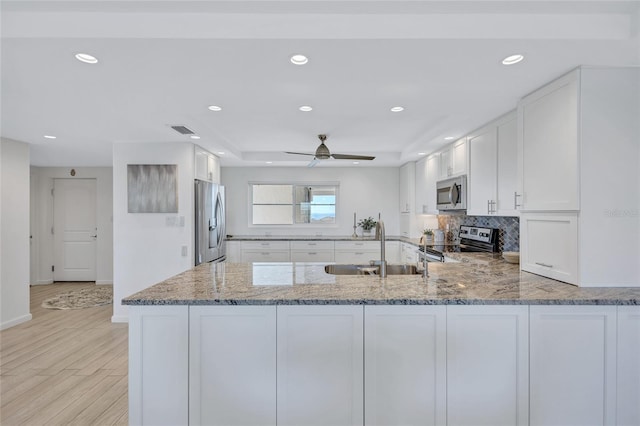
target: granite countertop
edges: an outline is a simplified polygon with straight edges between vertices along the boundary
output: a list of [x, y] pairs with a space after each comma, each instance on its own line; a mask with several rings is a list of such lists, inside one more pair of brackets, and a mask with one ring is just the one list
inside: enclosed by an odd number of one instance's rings
[[[227, 235], [226, 241], [378, 241], [373, 236], [369, 237], [359, 237], [355, 238], [350, 236], [338, 235], [320, 235], [316, 236], [306, 235], [293, 235], [289, 236], [283, 235], [268, 236], [264, 235], [239, 235], [233, 236]], [[420, 238], [411, 238], [400, 236], [386, 236], [386, 241], [399, 241], [411, 243], [415, 245], [418, 245]]]
[[640, 288], [582, 288], [521, 271], [517, 265], [507, 263], [498, 255], [475, 253], [454, 253], [455, 258], [462, 263], [429, 263], [429, 276], [426, 280], [420, 275], [391, 275], [383, 279], [377, 276], [354, 275], [331, 275], [324, 271], [325, 263], [210, 263], [200, 265], [126, 298], [122, 301], [124, 305], [281, 305], [328, 304], [458, 304], [462, 305], [493, 304], [640, 305]]

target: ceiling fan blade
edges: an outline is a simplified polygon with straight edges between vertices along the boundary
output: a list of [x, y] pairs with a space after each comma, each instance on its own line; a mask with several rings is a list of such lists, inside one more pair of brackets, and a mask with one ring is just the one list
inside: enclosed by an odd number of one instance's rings
[[316, 158], [315, 158], [306, 166], [309, 167], [315, 167], [318, 163], [320, 160]]
[[332, 157], [336, 159], [358, 160], [374, 160], [376, 156], [365, 156], [359, 155], [339, 154], [331, 154]]
[[303, 155], [311, 156], [315, 156], [316, 155], [312, 153], [308, 153], [292, 152], [285, 152], [286, 154]]

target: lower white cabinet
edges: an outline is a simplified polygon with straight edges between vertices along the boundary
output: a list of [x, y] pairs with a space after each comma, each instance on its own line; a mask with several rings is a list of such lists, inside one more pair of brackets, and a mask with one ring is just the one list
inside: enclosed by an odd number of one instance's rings
[[528, 425], [528, 306], [497, 306], [480, 305], [476, 306], [447, 306], [447, 401], [448, 425], [491, 426]]
[[381, 255], [380, 252], [380, 241], [335, 241], [335, 262], [341, 264], [367, 264], [372, 260], [379, 260]]
[[226, 261], [232, 263], [242, 262], [242, 243], [239, 241], [226, 241]]
[[279, 425], [363, 425], [363, 307], [350, 305], [340, 306], [324, 305], [312, 306], [277, 306], [277, 417]]
[[417, 256], [418, 248], [414, 245], [402, 242], [400, 248], [400, 263], [405, 264], [416, 264], [417, 260]]
[[617, 351], [617, 425], [640, 425], [640, 306], [617, 306], [617, 336], [618, 340]]
[[334, 262], [334, 241], [291, 241], [291, 262]]
[[190, 330], [189, 373], [189, 425], [276, 425], [276, 306], [192, 306], [190, 310], [189, 325]]
[[365, 306], [364, 328], [365, 332], [365, 381], [365, 425], [446, 425], [446, 306]]
[[[616, 306], [530, 306], [530, 426], [573, 425], [585, 426], [592, 425], [614, 425], [616, 412]], [[636, 352], [636, 368], [640, 358]]]
[[129, 310], [129, 425], [141, 425], [168, 426], [188, 424], [188, 411], [189, 385], [188, 381], [189, 363], [189, 306], [132, 306]]
[[[536, 213], [523, 213], [520, 220], [521, 256], [521, 269], [530, 272], [576, 285], [578, 284], [578, 219], [575, 213], [558, 214]], [[592, 260], [597, 262], [598, 258]]]

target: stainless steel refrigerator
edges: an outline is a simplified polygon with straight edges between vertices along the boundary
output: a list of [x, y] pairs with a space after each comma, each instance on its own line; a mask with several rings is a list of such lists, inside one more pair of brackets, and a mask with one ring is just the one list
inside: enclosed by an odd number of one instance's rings
[[205, 262], [220, 262], [224, 261], [226, 257], [225, 236], [225, 217], [224, 194], [224, 187], [220, 185], [195, 179], [195, 265]]

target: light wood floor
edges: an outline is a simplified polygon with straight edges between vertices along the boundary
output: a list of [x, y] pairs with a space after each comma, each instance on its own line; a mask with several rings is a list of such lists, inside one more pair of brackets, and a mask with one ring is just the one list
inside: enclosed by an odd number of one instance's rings
[[126, 425], [128, 420], [127, 378], [128, 360], [128, 329], [126, 324], [111, 324], [112, 306], [72, 310], [50, 310], [41, 307], [42, 301], [61, 292], [96, 285], [92, 283], [57, 283], [49, 285], [31, 287], [31, 306], [32, 320], [0, 332], [0, 425]]

